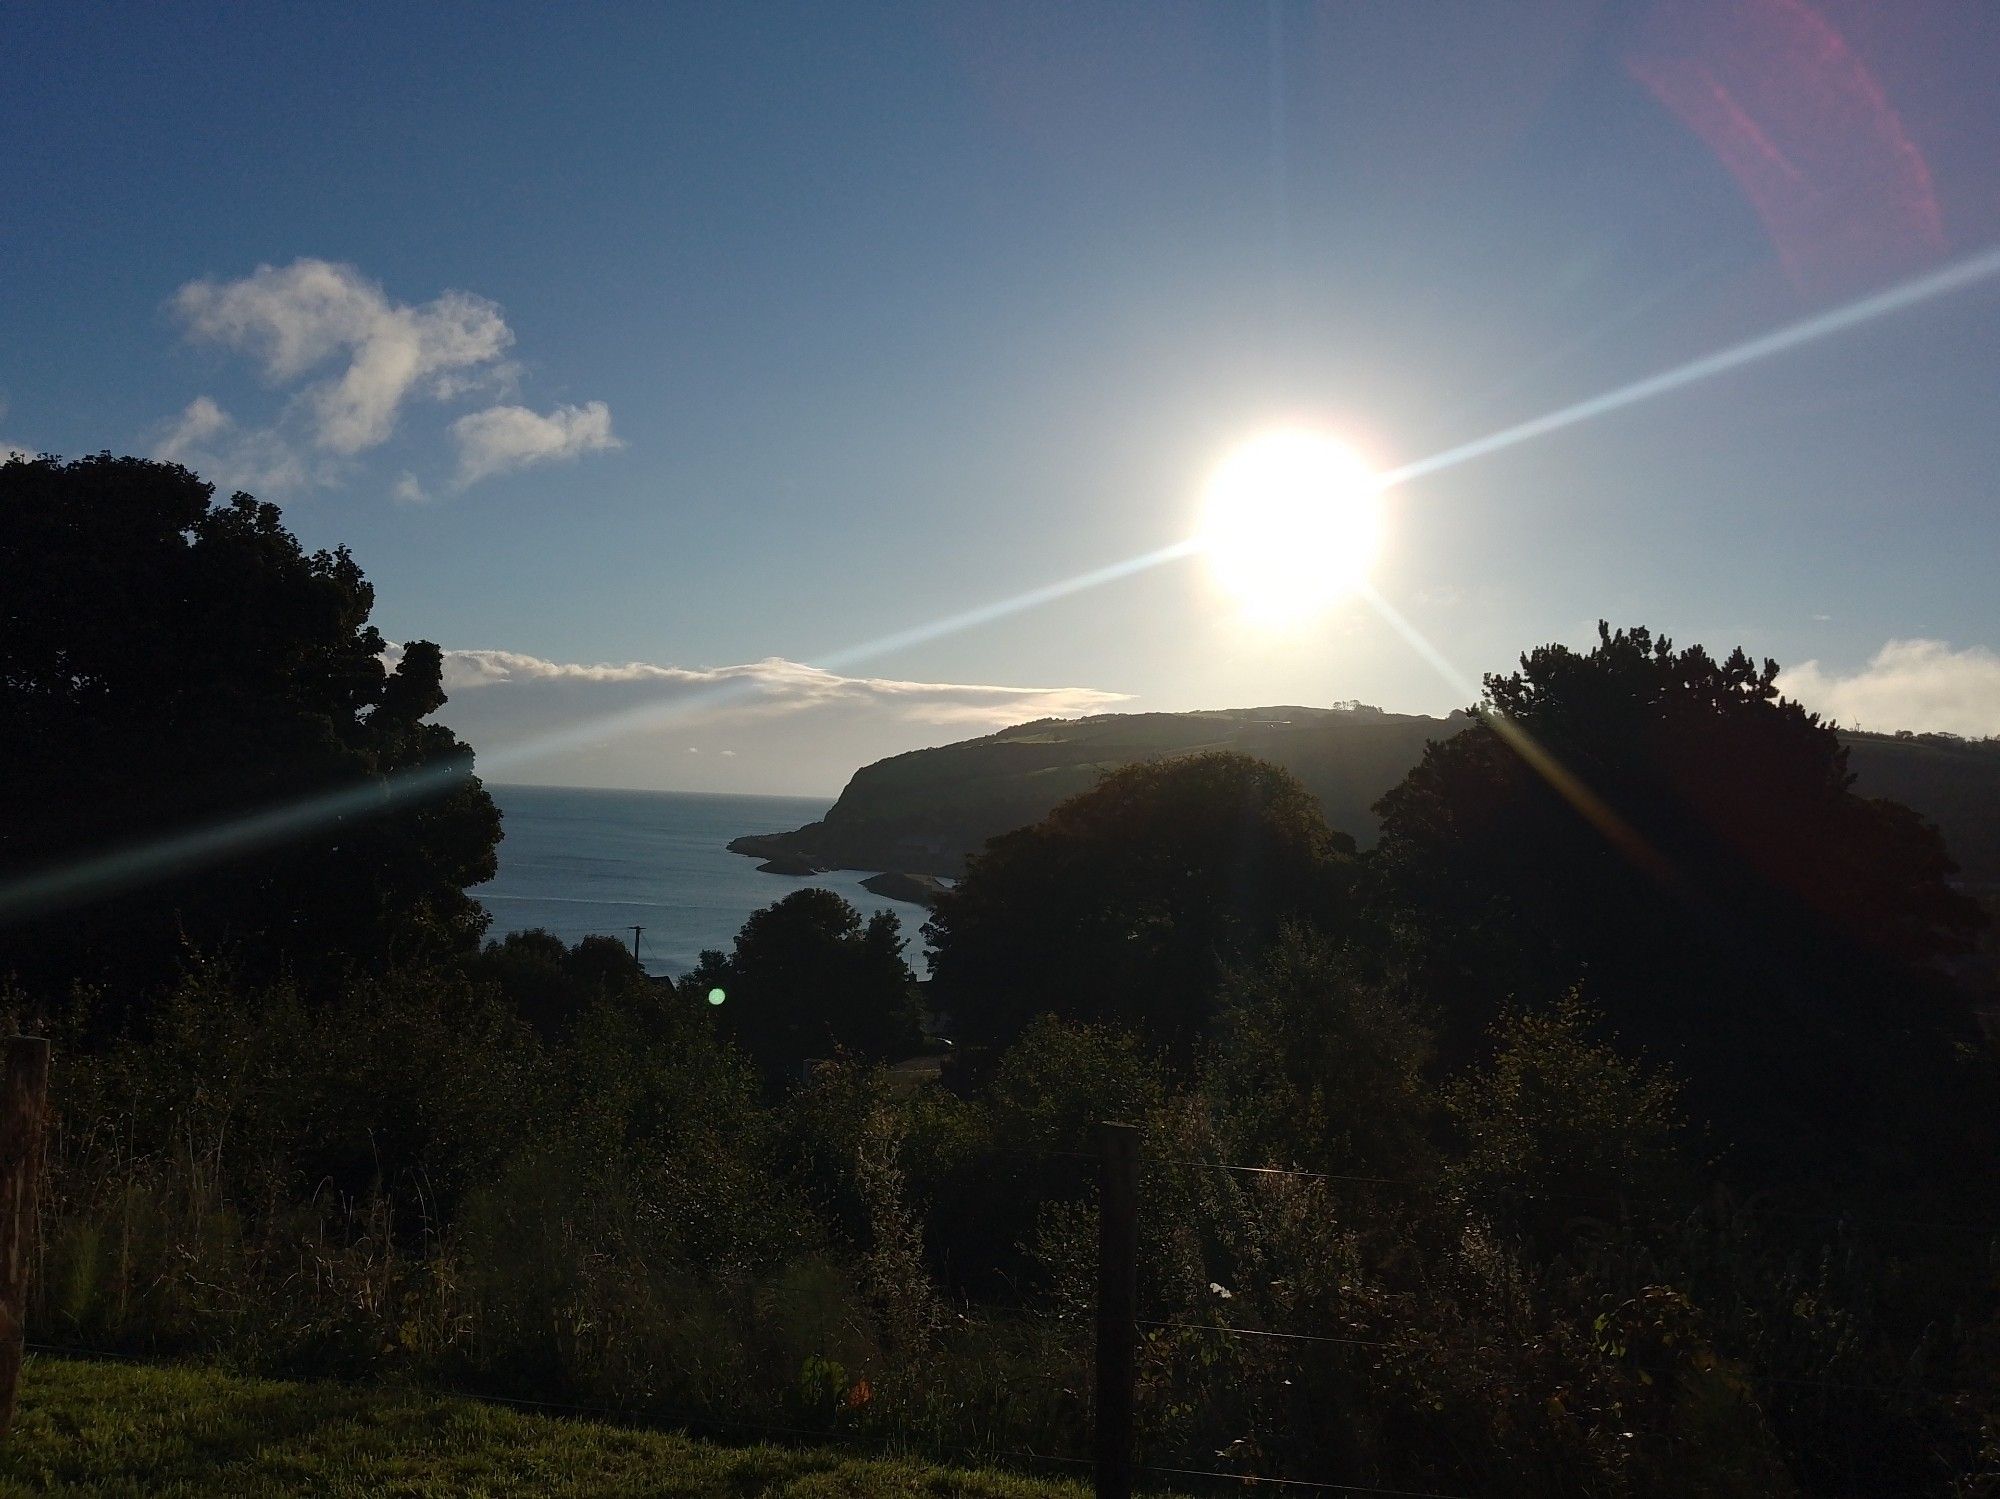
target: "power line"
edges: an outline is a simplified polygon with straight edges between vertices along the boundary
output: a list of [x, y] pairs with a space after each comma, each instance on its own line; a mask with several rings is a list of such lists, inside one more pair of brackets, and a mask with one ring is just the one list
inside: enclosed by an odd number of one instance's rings
[[1140, 1320], [1137, 1325], [1146, 1328], [1199, 1331], [1224, 1335], [1311, 1343], [1366, 1347], [1385, 1347], [1400, 1346], [1391, 1340], [1301, 1333], [1246, 1328], [1225, 1324]]
[[[2000, 1222], [1961, 1222], [1890, 1217], [1862, 1216], [1838, 1212], [1811, 1212], [1744, 1203], [1739, 1210], [1746, 1217], [1765, 1216], [1851, 1228], [1905, 1228], [1925, 1231], [2000, 1234]], [[1429, 1188], [1441, 1185], [1437, 1178], [1397, 1178], [1211, 1161], [1197, 1157], [1143, 1155], [1144, 1163], [1190, 1167], [1258, 1177], [1301, 1179], [1363, 1185]], [[1680, 1207], [1692, 1213], [1702, 1205], [1669, 1196], [1510, 1189], [1505, 1194], [1526, 1201], [1587, 1203], [1625, 1207]], [[1039, 1156], [1026, 1152], [1007, 1152], [1013, 1159], [1032, 1160], [1055, 1158], [1084, 1161], [1097, 1161], [1095, 1154], [1077, 1151], [1051, 1151]]]

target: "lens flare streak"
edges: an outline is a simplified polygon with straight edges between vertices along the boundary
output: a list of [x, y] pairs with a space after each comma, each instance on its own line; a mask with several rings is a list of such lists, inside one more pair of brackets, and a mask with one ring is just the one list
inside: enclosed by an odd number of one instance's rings
[[839, 669], [873, 658], [993, 622], [1190, 556], [1199, 550], [1199, 540], [1190, 538], [983, 606], [844, 649], [822, 658], [816, 663], [826, 669]]
[[[0, 924], [121, 892], [278, 846], [346, 817], [368, 817], [447, 792], [471, 777], [468, 764], [450, 763], [399, 772], [382, 780], [340, 789], [26, 873], [0, 885]], [[829, 671], [991, 622], [1193, 555], [1199, 544], [1191, 538], [950, 617], [838, 651], [817, 663]], [[618, 733], [656, 725], [757, 695], [753, 682], [723, 682], [670, 703], [595, 717], [481, 756], [481, 767], [488, 775]]]
[[1655, 375], [1410, 463], [1383, 475], [1384, 487], [1401, 485], [1654, 398], [1851, 329], [1937, 297], [1964, 289], [2000, 274], [2000, 248], [1995, 248], [1930, 274]]
[[[1480, 718], [1566, 801], [1628, 859], [1663, 885], [1676, 885], [1675, 869], [1645, 838], [1572, 771], [1538, 742], [1525, 728], [1488, 704]], [[1406, 617], [1371, 587], [1362, 589], [1362, 597], [1452, 688], [1470, 701], [1479, 701], [1484, 690], [1462, 674]]]

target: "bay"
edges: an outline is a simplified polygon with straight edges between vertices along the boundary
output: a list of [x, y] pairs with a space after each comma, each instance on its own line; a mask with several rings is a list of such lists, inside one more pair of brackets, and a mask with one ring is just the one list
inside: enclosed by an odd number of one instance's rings
[[633, 925], [640, 925], [640, 958], [648, 973], [678, 976], [692, 968], [704, 948], [728, 949], [743, 921], [754, 911], [808, 885], [835, 890], [866, 916], [881, 909], [895, 912], [910, 943], [905, 954], [921, 976], [925, 971], [919, 930], [927, 913], [919, 906], [886, 900], [862, 888], [865, 871], [833, 871], [804, 878], [758, 873], [757, 860], [727, 851], [726, 844], [739, 835], [790, 830], [824, 815], [830, 802], [819, 798], [680, 793], [488, 784], [487, 789], [502, 812], [504, 833], [496, 878], [470, 891], [494, 917], [489, 937], [539, 927], [571, 943], [588, 934], [611, 935], [630, 945]]

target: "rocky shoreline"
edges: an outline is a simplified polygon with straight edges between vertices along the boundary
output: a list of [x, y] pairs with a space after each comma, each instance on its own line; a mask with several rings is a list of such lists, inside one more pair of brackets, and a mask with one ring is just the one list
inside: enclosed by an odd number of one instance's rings
[[[823, 859], [801, 847], [801, 835], [824, 824], [814, 824], [795, 833], [744, 835], [726, 845], [729, 851], [761, 860], [757, 872], [796, 877], [809, 877], [836, 868], [870, 868], [870, 865]], [[884, 868], [861, 882], [864, 888], [887, 899], [933, 908], [947, 885], [932, 873]]]
[[875, 874], [861, 882], [864, 888], [887, 899], [934, 908], [941, 894], [949, 887], [934, 876], [892, 871]]

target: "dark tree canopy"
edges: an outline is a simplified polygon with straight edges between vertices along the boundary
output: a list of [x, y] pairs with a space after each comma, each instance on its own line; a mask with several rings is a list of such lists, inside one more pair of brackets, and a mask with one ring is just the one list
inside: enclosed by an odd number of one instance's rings
[[486, 946], [468, 965], [472, 975], [493, 983], [517, 1013], [545, 1038], [567, 1037], [594, 1003], [647, 994], [650, 983], [640, 963], [622, 942], [608, 935], [587, 935], [571, 947], [545, 928], [512, 932]]
[[[285, 839], [55, 907], [12, 911], [0, 929], [0, 969], [35, 987], [100, 980], [132, 993], [158, 984], [187, 954], [227, 950], [253, 966], [290, 962], [309, 983], [315, 972], [426, 950], [470, 950], [486, 920], [464, 889], [493, 875], [500, 816], [471, 771], [471, 751], [446, 728], [421, 721], [445, 701], [438, 647], [411, 641], [393, 672], [383, 665], [384, 639], [368, 621], [374, 593], [347, 551], [305, 553], [272, 507], [242, 493], [215, 505], [213, 488], [180, 466], [103, 454], [65, 463], [49, 458], [0, 465], [0, 882], [166, 835], [223, 826], [235, 818], [330, 791], [359, 791], [345, 812]], [[395, 804], [369, 793], [395, 772], [436, 771], [435, 789]]]
[[714, 1011], [718, 1026], [752, 1058], [770, 1082], [795, 1078], [802, 1061], [844, 1054], [865, 1061], [888, 1061], [909, 1053], [920, 1037], [914, 977], [902, 955], [904, 940], [895, 914], [881, 910], [864, 923], [858, 911], [836, 892], [810, 886], [752, 914], [736, 936], [730, 955], [709, 950], [682, 984], [683, 991], [704, 1002], [710, 989], [719, 988], [728, 996]]
[[1327, 921], [1344, 909], [1353, 840], [1326, 827], [1315, 798], [1288, 772], [1241, 754], [1212, 753], [1123, 767], [1056, 808], [1041, 823], [994, 838], [939, 904], [926, 930], [933, 947], [933, 993], [965, 1039], [990, 1046], [1005, 1045], [1037, 1014], [1126, 1025], [1175, 1045], [1189, 1044], [1206, 1029], [1223, 968], [1260, 948], [1287, 920]]
[[1591, 652], [1550, 645], [1523, 657], [1519, 672], [1486, 678], [1488, 701], [1465, 732], [1429, 746], [1419, 766], [1379, 803], [1383, 834], [1375, 857], [1385, 885], [1410, 913], [1443, 997], [1459, 1000], [1462, 1021], [1482, 1021], [1508, 992], [1542, 1002], [1580, 979], [1622, 1032], [1671, 1056], [1718, 1115], [1784, 1130], [1784, 1117], [1836, 1117], [1892, 1062], [1903, 1041], [1941, 1034], [1951, 1017], [1930, 965], [1965, 948], [1980, 916], [1947, 882], [1953, 870], [1937, 832], [1902, 805], [1855, 796], [1844, 751], [1831, 727], [1778, 693], [1776, 662], [1752, 663], [1739, 649], [1723, 661], [1640, 630], [1603, 627]]

